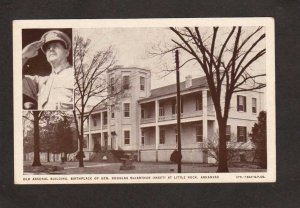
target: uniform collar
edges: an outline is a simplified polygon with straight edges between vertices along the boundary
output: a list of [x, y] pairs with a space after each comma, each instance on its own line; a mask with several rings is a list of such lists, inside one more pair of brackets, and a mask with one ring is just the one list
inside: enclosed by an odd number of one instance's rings
[[70, 64], [68, 63], [63, 66], [56, 69], [52, 71], [53, 74], [57, 74], [61, 73], [64, 69], [66, 69], [70, 67]]

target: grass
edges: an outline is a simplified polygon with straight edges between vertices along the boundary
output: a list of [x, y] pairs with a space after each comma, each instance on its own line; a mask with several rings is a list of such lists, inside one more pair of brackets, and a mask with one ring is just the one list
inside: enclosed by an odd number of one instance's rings
[[[143, 162], [137, 162], [133, 163], [136, 169], [132, 170], [120, 170], [121, 163], [106, 163], [86, 162], [84, 163], [85, 167], [81, 168], [78, 167], [78, 162], [67, 162], [63, 164], [57, 162], [43, 163], [41, 168], [32, 167], [29, 162], [24, 162], [24, 171], [28, 174], [46, 173], [53, 174], [128, 174], [151, 173], [177, 173], [177, 164], [167, 163]], [[182, 164], [182, 173], [215, 173], [217, 169], [217, 166], [213, 164], [202, 164], [197, 163], [193, 164]], [[229, 172], [263, 172], [267, 170], [261, 169], [254, 165], [248, 164], [240, 165], [234, 164], [229, 167]]]

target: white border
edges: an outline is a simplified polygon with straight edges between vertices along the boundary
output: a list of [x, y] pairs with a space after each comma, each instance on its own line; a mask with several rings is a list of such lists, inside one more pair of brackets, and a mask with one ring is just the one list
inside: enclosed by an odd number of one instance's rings
[[[275, 39], [274, 18], [192, 18], [190, 19], [115, 19], [91, 20], [17, 20], [13, 21], [13, 66], [14, 88], [14, 172], [15, 184], [95, 184], [130, 183], [251, 183], [272, 182], [276, 182], [276, 143], [275, 90]], [[175, 173], [155, 174], [97, 174], [75, 175], [23, 175], [23, 159], [22, 106], [22, 91], [22, 73], [19, 72], [22, 68], [22, 29], [29, 28], [102, 28], [125, 27], [165, 27], [174, 26], [178, 27], [185, 26], [199, 26], [203, 27], [208, 26], [231, 26], [235, 25], [250, 26], [266, 26], [266, 68], [267, 79], [266, 95], [267, 117], [267, 152], [268, 165], [267, 172], [245, 173], [183, 173], [179, 174]], [[140, 179], [136, 177], [150, 177], [150, 180]]]

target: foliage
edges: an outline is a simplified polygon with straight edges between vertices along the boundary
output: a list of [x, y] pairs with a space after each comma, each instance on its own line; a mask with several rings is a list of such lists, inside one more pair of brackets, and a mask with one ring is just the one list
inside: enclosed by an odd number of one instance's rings
[[266, 113], [265, 111], [261, 111], [259, 114], [258, 118], [258, 122], [253, 125], [251, 136], [252, 136], [252, 140], [256, 146], [256, 156], [258, 159], [259, 163], [262, 168], [267, 168], [267, 136], [266, 127], [267, 123], [266, 118]]
[[[207, 151], [208, 157], [211, 157], [215, 159], [217, 164], [218, 162], [219, 164], [219, 156], [220, 158], [219, 151], [219, 132], [217, 131], [212, 138], [208, 138], [206, 144]], [[227, 149], [227, 160], [225, 161], [230, 161], [235, 155], [236, 150], [233, 148], [231, 147], [233, 146], [226, 145]], [[233, 137], [233, 134], [232, 133], [231, 138]]]
[[33, 152], [34, 148], [33, 149], [34, 145], [34, 140], [33, 133], [34, 135], [33, 128], [29, 130], [26, 133], [26, 135], [24, 135], [23, 143], [24, 153], [28, 153]]
[[[71, 117], [64, 112], [58, 111], [45, 111], [40, 115], [39, 122], [39, 152], [44, 152], [57, 154], [60, 153], [74, 153], [77, 149], [77, 141], [75, 137], [73, 137], [74, 130], [71, 126], [72, 121]], [[24, 133], [24, 153], [28, 153], [34, 151], [34, 131], [33, 126], [27, 125], [26, 129]], [[23, 119], [32, 119], [32, 116], [26, 114], [27, 117]], [[48, 162], [49, 160], [49, 153], [48, 155]]]
[[63, 117], [63, 119], [59, 121], [56, 125], [54, 129], [55, 136], [56, 150], [59, 153], [66, 153], [66, 154], [70, 153], [74, 153], [77, 149], [76, 139], [75, 141], [73, 138], [73, 132], [70, 126], [70, 121], [65, 117]]

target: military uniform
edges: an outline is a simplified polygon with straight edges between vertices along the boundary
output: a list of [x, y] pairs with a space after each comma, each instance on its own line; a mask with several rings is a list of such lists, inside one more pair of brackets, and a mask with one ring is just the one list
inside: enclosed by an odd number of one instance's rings
[[74, 71], [73, 67], [68, 67], [70, 68], [63, 69], [57, 72], [53, 71], [49, 76], [41, 77], [43, 76], [30, 76], [26, 75], [23, 79], [23, 93], [29, 97], [37, 101], [39, 110], [73, 110], [74, 96], [73, 90], [74, 86]]
[[[74, 106], [74, 69], [69, 64], [64, 67], [61, 67], [60, 70], [56, 70], [52, 69], [52, 73], [48, 76], [37, 76], [39, 75], [31, 76], [27, 75], [23, 76], [23, 94], [37, 102], [38, 106], [38, 110], [72, 110]], [[52, 30], [45, 33], [41, 38], [44, 44], [40, 49], [45, 53], [47, 44], [54, 41], [58, 41], [64, 45], [66, 49], [70, 50], [71, 46], [71, 41], [69, 37], [64, 33], [60, 31], [56, 30]]]

